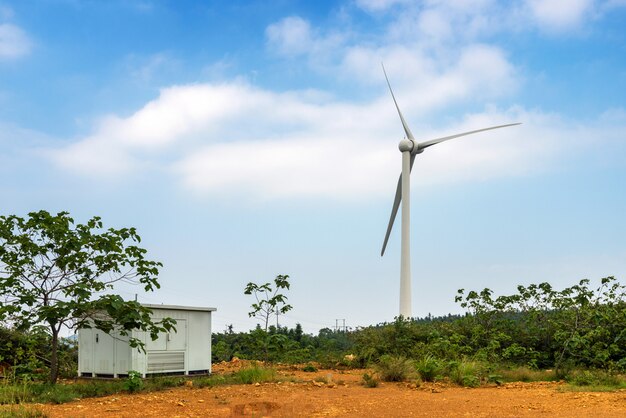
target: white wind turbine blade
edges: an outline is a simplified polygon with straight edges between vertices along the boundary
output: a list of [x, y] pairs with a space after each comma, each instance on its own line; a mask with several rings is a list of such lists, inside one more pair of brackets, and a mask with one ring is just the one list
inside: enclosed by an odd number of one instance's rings
[[[398, 182], [396, 192], [388, 225], [384, 241], [381, 252], [381, 257], [384, 255], [386, 248], [395, 219], [402, 199], [401, 186], [402, 178], [402, 174], [400, 174]], [[412, 170], [416, 155], [412, 153], [410, 163], [410, 169]]]
[[411, 140], [415, 140], [400, 110], [394, 94], [389, 81], [383, 64], [381, 63], [386, 80], [393, 99], [395, 105], [402, 123], [405, 133], [407, 138]]
[[418, 143], [417, 150], [421, 150], [436, 144], [452, 139], [480, 132], [511, 126], [519, 125], [522, 123], [512, 123], [510, 124], [500, 125], [466, 132], [449, 136], [443, 137], [422, 142]]

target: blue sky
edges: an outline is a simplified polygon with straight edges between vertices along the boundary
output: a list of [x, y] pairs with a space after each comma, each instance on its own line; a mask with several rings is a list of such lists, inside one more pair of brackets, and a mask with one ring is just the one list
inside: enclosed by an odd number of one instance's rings
[[[412, 1], [402, 0], [302, 1], [94, 1], [68, 0], [0, 1], [0, 212], [23, 215], [33, 210], [68, 211], [80, 222], [98, 214], [109, 227], [136, 226], [152, 257], [163, 262], [160, 292], [138, 296], [143, 302], [216, 306], [215, 329], [231, 324], [239, 331], [257, 323], [247, 315], [251, 299], [242, 293], [247, 281], [265, 282], [280, 274], [292, 275], [291, 303], [294, 307], [282, 323], [300, 323], [311, 333], [345, 318], [350, 327], [392, 320], [398, 310], [400, 236], [396, 225], [384, 259], [379, 255], [400, 168], [398, 145], [403, 133], [379, 63], [384, 62], [400, 105], [418, 141], [501, 123], [522, 122], [520, 126], [451, 141], [426, 150], [417, 160], [412, 177], [412, 235], [413, 311], [420, 316], [461, 311], [452, 301], [458, 288], [514, 292], [516, 285], [547, 281], [558, 287], [613, 274], [623, 281], [626, 271], [626, 8], [625, 0]], [[119, 288], [130, 299], [136, 290]]]

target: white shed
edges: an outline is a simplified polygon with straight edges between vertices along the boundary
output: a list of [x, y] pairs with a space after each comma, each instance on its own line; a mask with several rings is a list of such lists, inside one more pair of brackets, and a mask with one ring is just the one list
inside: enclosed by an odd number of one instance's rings
[[169, 317], [176, 320], [176, 332], [160, 334], [158, 339], [153, 341], [146, 331], [132, 330], [132, 335], [145, 343], [145, 353], [128, 345], [129, 337], [122, 337], [116, 331], [109, 334], [97, 329], [78, 329], [78, 376], [89, 377], [114, 377], [125, 376], [132, 370], [139, 372], [144, 377], [149, 374], [172, 373], [188, 374], [211, 373], [211, 314], [216, 308], [143, 304], [153, 311], [152, 318], [156, 321], [162, 318]]

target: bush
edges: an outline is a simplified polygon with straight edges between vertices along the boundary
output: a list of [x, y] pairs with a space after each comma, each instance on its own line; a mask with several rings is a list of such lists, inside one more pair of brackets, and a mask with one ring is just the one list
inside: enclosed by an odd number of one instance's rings
[[394, 381], [396, 382], [405, 380], [409, 377], [413, 370], [413, 366], [412, 361], [400, 356], [394, 356], [384, 355], [379, 358], [376, 368], [382, 380], [390, 382]]
[[482, 374], [483, 376], [483, 368], [480, 363], [473, 361], [463, 360], [458, 362], [456, 361], [450, 362], [448, 366], [449, 376], [452, 381], [457, 384], [466, 387], [476, 387], [480, 385]]
[[369, 388], [373, 388], [378, 387], [379, 383], [378, 379], [374, 377], [374, 376], [367, 373], [366, 372], [363, 376], [363, 385]]
[[423, 381], [432, 382], [440, 375], [443, 370], [443, 366], [441, 364], [439, 360], [430, 355], [427, 355], [416, 362], [415, 365], [416, 369], [420, 376]]
[[311, 364], [307, 364], [303, 369], [304, 372], [316, 372], [319, 370], [316, 367]]
[[132, 370], [128, 372], [128, 375], [124, 383], [124, 387], [127, 391], [131, 393], [136, 392], [143, 388], [143, 381], [139, 372]]

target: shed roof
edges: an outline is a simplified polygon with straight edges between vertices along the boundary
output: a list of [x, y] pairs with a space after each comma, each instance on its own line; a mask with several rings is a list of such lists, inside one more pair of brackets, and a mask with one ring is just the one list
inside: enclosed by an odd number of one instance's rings
[[164, 309], [171, 310], [194, 311], [200, 311], [211, 312], [216, 311], [216, 308], [210, 307], [199, 307], [189, 306], [175, 305], [153, 304], [143, 304], [141, 305], [153, 309]]

